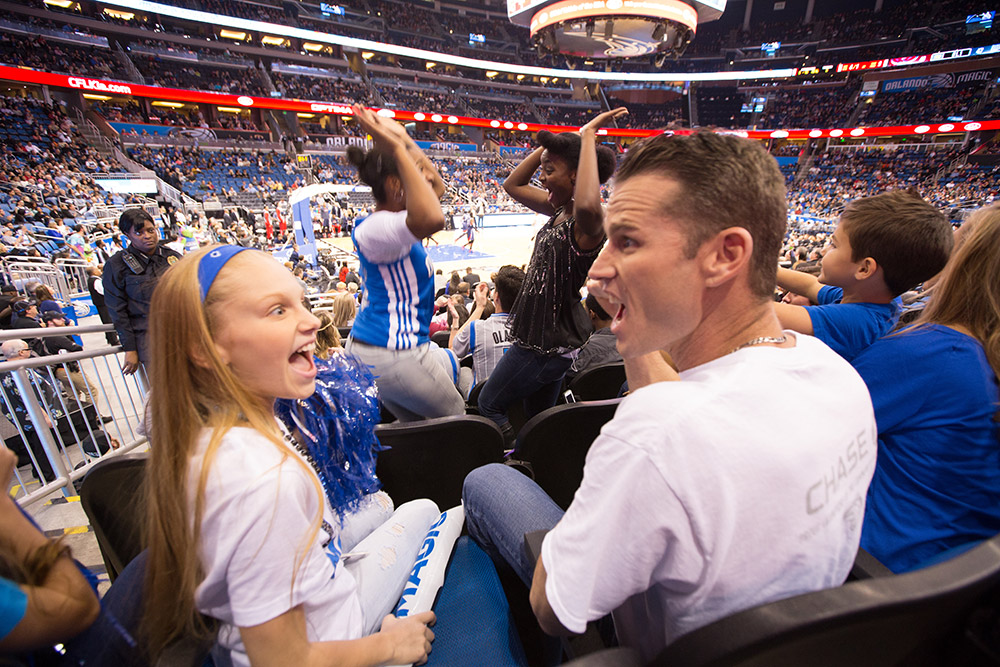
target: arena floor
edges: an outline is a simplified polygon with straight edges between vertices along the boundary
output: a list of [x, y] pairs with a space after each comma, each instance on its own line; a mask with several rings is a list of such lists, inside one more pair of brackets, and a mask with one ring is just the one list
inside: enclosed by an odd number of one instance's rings
[[[472, 252], [462, 246], [466, 239], [461, 230], [448, 230], [439, 232], [432, 237], [438, 245], [431, 242], [428, 250], [434, 263], [435, 269], [441, 269], [446, 280], [452, 270], [458, 271], [461, 277], [465, 274], [466, 267], [470, 267], [484, 279], [503, 265], [510, 264], [521, 267], [529, 261], [533, 246], [536, 227], [519, 226], [515, 227], [498, 227], [476, 230]], [[353, 253], [353, 246], [350, 238], [320, 239], [320, 245], [332, 246]]]

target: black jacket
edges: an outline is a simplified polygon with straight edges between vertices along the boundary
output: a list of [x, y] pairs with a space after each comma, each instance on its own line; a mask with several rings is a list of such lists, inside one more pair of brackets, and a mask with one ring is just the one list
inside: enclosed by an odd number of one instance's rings
[[106, 263], [103, 273], [103, 283], [105, 291], [105, 302], [124, 351], [138, 351], [141, 359], [145, 358], [145, 337], [148, 327], [148, 316], [153, 291], [158, 281], [171, 265], [180, 259], [181, 255], [160, 243], [151, 256], [130, 247], [117, 253]]

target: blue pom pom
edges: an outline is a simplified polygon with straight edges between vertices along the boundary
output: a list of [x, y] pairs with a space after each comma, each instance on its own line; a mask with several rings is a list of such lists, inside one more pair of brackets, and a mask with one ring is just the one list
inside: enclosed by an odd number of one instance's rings
[[376, 452], [381, 449], [374, 434], [374, 427], [380, 420], [377, 389], [373, 375], [367, 365], [351, 355], [334, 353], [329, 360], [315, 359], [317, 370], [316, 389], [313, 395], [303, 400], [279, 399], [275, 406], [275, 414], [292, 433], [297, 433], [313, 457], [319, 469], [321, 480], [333, 510], [341, 519], [357, 507], [361, 499], [379, 489], [380, 483], [375, 475]]

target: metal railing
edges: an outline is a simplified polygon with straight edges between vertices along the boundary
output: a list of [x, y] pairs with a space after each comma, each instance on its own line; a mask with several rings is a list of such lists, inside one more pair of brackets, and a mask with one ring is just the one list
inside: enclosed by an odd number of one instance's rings
[[[141, 427], [147, 390], [142, 375], [125, 376], [118, 357], [122, 348], [105, 346], [88, 351], [26, 358], [0, 362], [0, 431], [7, 447], [19, 455], [12, 488], [7, 490], [23, 507], [39, 501], [58, 491], [68, 496], [77, 494], [73, 482], [83, 477], [97, 461], [141, 447], [147, 442]], [[54, 336], [105, 334], [113, 330], [111, 325], [88, 326], [0, 331], [0, 341], [42, 339]]]
[[[46, 285], [53, 293], [56, 298], [68, 302], [72, 293], [65, 275], [60, 268], [54, 265], [44, 258], [32, 258], [16, 256], [3, 259], [2, 268], [6, 282], [13, 284], [18, 290], [27, 294], [26, 286], [34, 282]], [[34, 298], [34, 294], [28, 294], [28, 298]]]

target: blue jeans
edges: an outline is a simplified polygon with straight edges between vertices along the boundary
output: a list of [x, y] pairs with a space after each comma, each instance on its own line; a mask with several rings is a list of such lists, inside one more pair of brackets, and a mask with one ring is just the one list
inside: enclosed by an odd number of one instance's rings
[[512, 567], [525, 584], [530, 587], [536, 563], [528, 558], [524, 548], [524, 535], [533, 531], [553, 529], [565, 512], [532, 480], [511, 467], [500, 464], [490, 464], [472, 471], [465, 479], [463, 490], [463, 502], [469, 534], [491, 557], [498, 565], [505, 563]]
[[500, 359], [481, 392], [478, 401], [479, 413], [502, 426], [508, 423], [507, 411], [516, 400], [523, 399], [525, 415], [527, 419], [556, 404], [562, 381], [572, 362], [571, 358], [559, 356], [546, 356], [515, 344]]

